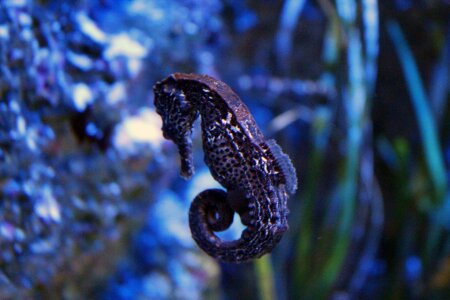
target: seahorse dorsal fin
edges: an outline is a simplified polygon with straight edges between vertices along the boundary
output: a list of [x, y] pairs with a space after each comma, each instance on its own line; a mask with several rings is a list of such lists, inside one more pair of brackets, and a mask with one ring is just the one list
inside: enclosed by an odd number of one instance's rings
[[297, 179], [296, 172], [289, 157], [282, 151], [281, 147], [277, 144], [275, 140], [271, 139], [266, 141], [268, 147], [272, 153], [283, 174], [286, 183], [286, 189], [289, 194], [294, 194], [297, 189]]

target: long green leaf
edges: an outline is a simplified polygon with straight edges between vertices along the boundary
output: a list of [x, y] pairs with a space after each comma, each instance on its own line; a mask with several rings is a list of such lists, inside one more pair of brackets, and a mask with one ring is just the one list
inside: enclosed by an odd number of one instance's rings
[[424, 86], [419, 74], [419, 71], [411, 51], [400, 27], [397, 22], [392, 20], [387, 22], [387, 30], [393, 42], [402, 67], [417, 119], [421, 137], [423, 149], [428, 170], [431, 177], [435, 195], [434, 200], [436, 204], [441, 204], [446, 193], [447, 187], [447, 178], [446, 173], [435, 122], [425, 90]]

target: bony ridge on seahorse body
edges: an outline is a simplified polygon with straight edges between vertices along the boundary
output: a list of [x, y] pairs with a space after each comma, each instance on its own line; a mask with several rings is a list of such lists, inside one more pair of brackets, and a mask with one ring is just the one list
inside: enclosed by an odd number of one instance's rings
[[[295, 170], [289, 158], [273, 140], [266, 140], [260, 131], [247, 107], [228, 85], [207, 75], [175, 73], [154, 85], [154, 101], [157, 113], [161, 116], [163, 123], [162, 129], [164, 137], [173, 141], [178, 147], [181, 160], [181, 175], [187, 179], [194, 174], [191, 134], [194, 121], [201, 115], [202, 136], [205, 162], [209, 168], [212, 175], [227, 191], [216, 189], [209, 189], [202, 192], [193, 200], [189, 213], [189, 223], [193, 239], [209, 255], [225, 262], [241, 263], [259, 257], [271, 251], [288, 228], [287, 218], [288, 212], [287, 204], [288, 194], [293, 194], [297, 188], [297, 180]], [[225, 241], [216, 236], [214, 232], [226, 230], [232, 223], [235, 211], [240, 216], [242, 224], [246, 226], [239, 239], [232, 241]]]

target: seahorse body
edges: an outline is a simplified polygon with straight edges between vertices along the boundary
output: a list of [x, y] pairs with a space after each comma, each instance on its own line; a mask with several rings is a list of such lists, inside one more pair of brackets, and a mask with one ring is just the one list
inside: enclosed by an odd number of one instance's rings
[[[287, 204], [288, 194], [293, 194], [298, 186], [295, 171], [289, 158], [273, 140], [266, 140], [260, 131], [247, 107], [235, 93], [224, 83], [206, 75], [175, 73], [154, 85], [156, 111], [162, 117], [163, 125], [162, 129], [164, 136], [177, 144], [181, 159], [181, 175], [187, 178], [193, 175], [192, 148], [191, 133], [193, 124], [200, 114], [205, 162], [216, 180], [228, 190], [209, 189], [197, 195], [190, 207], [189, 221], [193, 239], [206, 253], [222, 261], [238, 263], [259, 257], [271, 251], [288, 228], [287, 218], [288, 212]], [[223, 241], [213, 233], [224, 230], [232, 224], [234, 212], [238, 213], [246, 228], [239, 239], [232, 241]]]

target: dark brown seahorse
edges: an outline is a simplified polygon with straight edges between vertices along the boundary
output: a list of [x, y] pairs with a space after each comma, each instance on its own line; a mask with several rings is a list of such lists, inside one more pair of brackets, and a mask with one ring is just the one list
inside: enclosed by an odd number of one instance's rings
[[[284, 154], [274, 140], [266, 140], [257, 125], [247, 107], [227, 84], [205, 75], [176, 73], [155, 84], [154, 88], [156, 112], [161, 116], [163, 123], [162, 129], [164, 137], [171, 140], [178, 146], [181, 159], [181, 175], [187, 179], [194, 174], [191, 134], [194, 121], [201, 115], [202, 136], [205, 162], [213, 176], [227, 191], [216, 189], [209, 189], [202, 192], [193, 200], [189, 213], [189, 222], [193, 240], [209, 255], [225, 262], [241, 263], [259, 257], [271, 251], [288, 228], [287, 218], [288, 212], [287, 204], [288, 194], [293, 194], [297, 187], [296, 173], [288, 156]], [[232, 223], [235, 211], [240, 216], [242, 224], [246, 226], [239, 239], [232, 241], [225, 241], [216, 236], [214, 232], [226, 230]]]

